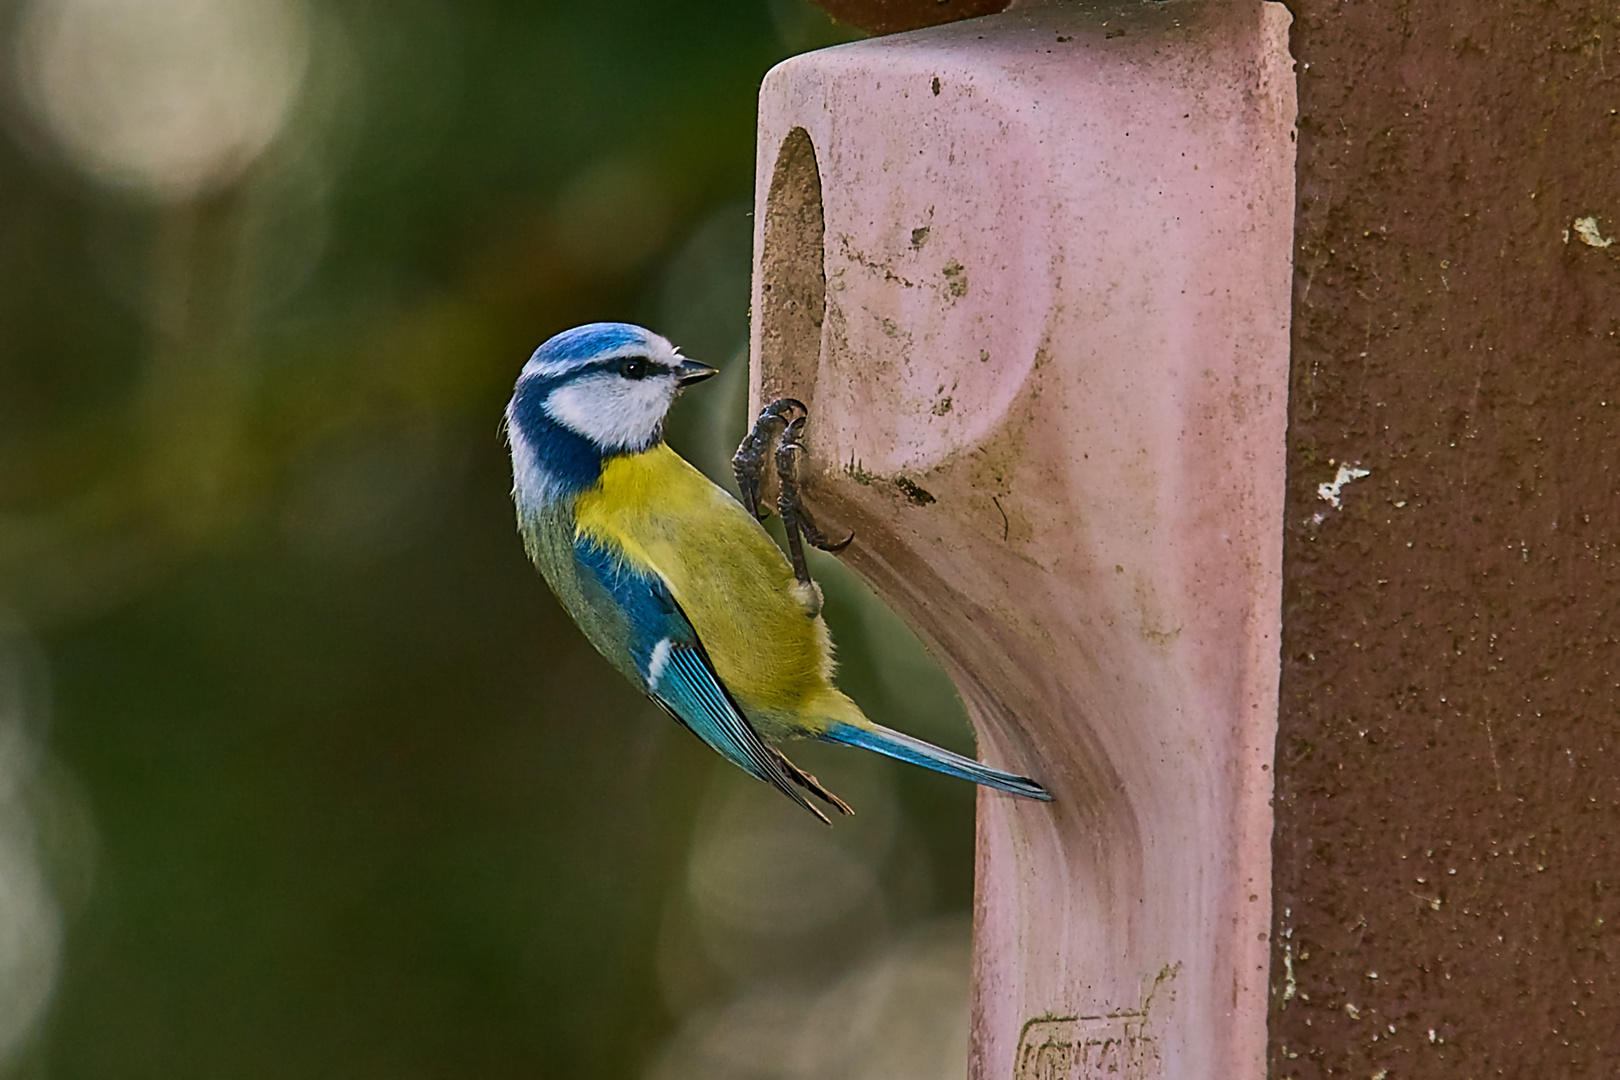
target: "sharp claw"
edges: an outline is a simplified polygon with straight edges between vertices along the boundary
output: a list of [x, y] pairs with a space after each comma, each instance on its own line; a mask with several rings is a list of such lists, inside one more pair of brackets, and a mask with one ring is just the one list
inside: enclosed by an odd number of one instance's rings
[[840, 541], [831, 544], [821, 543], [815, 545], [820, 549], [834, 554], [842, 552], [852, 543], [855, 538], [856, 533], [852, 530], [847, 537]]
[[[805, 418], [808, 414], [807, 406], [797, 399], [789, 397], [784, 397], [775, 400], [762, 411], [762, 417], [768, 413], [775, 417], [784, 417], [789, 424]], [[797, 414], [791, 417], [785, 417], [787, 413]]]
[[831, 541], [814, 521], [801, 502], [796, 507], [800, 527], [806, 540], [813, 546], [824, 551], [835, 552], [843, 550], [853, 539], [853, 533], [845, 540], [835, 543]]

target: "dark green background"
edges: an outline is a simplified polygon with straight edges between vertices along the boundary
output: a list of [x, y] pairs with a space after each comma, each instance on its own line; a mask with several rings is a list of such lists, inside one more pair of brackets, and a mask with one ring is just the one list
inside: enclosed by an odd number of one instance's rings
[[[965, 785], [836, 751], [802, 757], [861, 813], [831, 833], [729, 769], [645, 703], [584, 645], [525, 560], [513, 527], [499, 417], [521, 361], [550, 333], [592, 319], [642, 320], [729, 373], [679, 405], [671, 441], [713, 473], [742, 428], [755, 92], [765, 70], [790, 53], [855, 37], [804, 3], [334, 1], [314, 7], [312, 65], [289, 129], [238, 182], [189, 201], [155, 202], [86, 178], [11, 104], [0, 159], [0, 692], [0, 833], [1, 875], [34, 858], [61, 922], [53, 1004], [0, 1070], [22, 1078], [639, 1076], [689, 1017], [734, 1001], [804, 1003], [873, 959], [940, 938], [959, 955], [971, 886], [973, 792]], [[824, 563], [846, 687], [882, 721], [963, 749], [972, 745], [958, 703], [906, 632]]]

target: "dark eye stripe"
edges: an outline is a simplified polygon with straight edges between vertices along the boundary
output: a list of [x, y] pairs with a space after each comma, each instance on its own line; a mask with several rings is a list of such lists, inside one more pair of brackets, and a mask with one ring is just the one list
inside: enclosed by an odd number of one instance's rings
[[653, 361], [648, 357], [637, 354], [632, 357], [616, 357], [594, 361], [564, 372], [547, 375], [530, 375], [519, 380], [519, 385], [533, 383], [531, 390], [543, 398], [553, 389], [589, 375], [604, 373], [621, 374], [621, 365], [628, 359], [641, 359], [648, 365], [643, 377], [658, 374], [673, 374], [676, 369]]

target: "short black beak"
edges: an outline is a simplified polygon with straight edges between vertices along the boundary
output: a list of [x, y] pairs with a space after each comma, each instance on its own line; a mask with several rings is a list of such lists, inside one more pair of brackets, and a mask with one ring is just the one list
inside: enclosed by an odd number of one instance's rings
[[705, 380], [719, 373], [717, 369], [692, 360], [683, 358], [678, 367], [678, 385], [683, 388]]

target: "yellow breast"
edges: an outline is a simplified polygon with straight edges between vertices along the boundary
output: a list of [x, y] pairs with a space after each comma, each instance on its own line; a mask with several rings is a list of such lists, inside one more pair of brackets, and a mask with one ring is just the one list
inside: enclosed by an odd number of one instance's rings
[[621, 553], [633, 566], [660, 574], [706, 648], [718, 675], [750, 718], [776, 728], [828, 691], [832, 665], [829, 637], [820, 616], [809, 616], [796, 591], [793, 572], [777, 545], [754, 518], [735, 500], [662, 443], [643, 454], [618, 456], [605, 462], [598, 485], [580, 495], [575, 507], [576, 532]]

